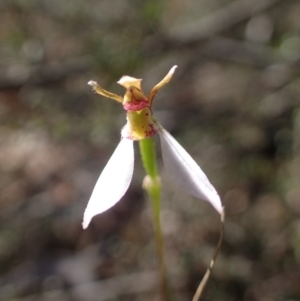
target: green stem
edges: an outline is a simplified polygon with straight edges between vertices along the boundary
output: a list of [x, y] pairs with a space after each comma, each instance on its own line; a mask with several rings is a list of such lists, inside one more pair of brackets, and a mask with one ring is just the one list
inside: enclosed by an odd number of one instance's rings
[[164, 247], [162, 230], [160, 218], [160, 203], [161, 185], [157, 169], [156, 154], [154, 145], [153, 138], [149, 138], [139, 141], [140, 151], [145, 171], [147, 175], [145, 178], [143, 185], [145, 189], [149, 195], [152, 202], [154, 228], [156, 243], [158, 261], [160, 273], [161, 287], [161, 291], [162, 301], [169, 301], [170, 298], [167, 279], [165, 259], [164, 258]]
[[147, 175], [149, 175], [152, 179], [156, 179], [158, 176], [158, 172], [156, 160], [156, 153], [153, 138], [147, 138], [149, 139], [144, 139], [139, 141], [140, 151], [142, 159], [143, 165]]

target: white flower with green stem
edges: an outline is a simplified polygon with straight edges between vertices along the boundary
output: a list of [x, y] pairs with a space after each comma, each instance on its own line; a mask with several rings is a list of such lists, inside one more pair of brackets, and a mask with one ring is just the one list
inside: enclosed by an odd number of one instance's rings
[[102, 88], [94, 81], [89, 82], [95, 92], [101, 95], [114, 100], [123, 105], [123, 107], [127, 114], [127, 122], [121, 132], [121, 140], [113, 154], [101, 174], [96, 184], [84, 213], [83, 228], [87, 228], [90, 222], [94, 216], [107, 210], [116, 204], [120, 200], [127, 190], [130, 184], [132, 178], [134, 166], [134, 154], [133, 141], [139, 141], [142, 159], [147, 175], [144, 182], [144, 187], [148, 193], [152, 200], [154, 216], [154, 222], [161, 275], [163, 291], [166, 295], [165, 270], [163, 256], [162, 236], [160, 222], [160, 183], [156, 163], [155, 151], [152, 137], [158, 133], [160, 138], [163, 161], [167, 173], [174, 181], [176, 185], [188, 194], [199, 199], [209, 202], [221, 216], [223, 226], [224, 212], [219, 195], [199, 166], [177, 141], [173, 138], [153, 116], [152, 107], [153, 100], [158, 91], [171, 80], [177, 66], [174, 66], [164, 78], [156, 85], [152, 88], [147, 97], [143, 92], [141, 86], [141, 79], [137, 79], [129, 76], [124, 76], [117, 82], [126, 89], [124, 97], [115, 94], [107, 91]]

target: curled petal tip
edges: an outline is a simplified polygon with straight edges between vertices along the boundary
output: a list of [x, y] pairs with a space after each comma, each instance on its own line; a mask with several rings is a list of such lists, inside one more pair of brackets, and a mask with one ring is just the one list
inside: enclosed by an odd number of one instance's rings
[[170, 69], [169, 74], [173, 74], [178, 66], [176, 65], [175, 65]]
[[96, 82], [92, 80], [90, 80], [87, 84], [91, 86], [92, 86], [92, 87], [97, 85], [97, 82]]

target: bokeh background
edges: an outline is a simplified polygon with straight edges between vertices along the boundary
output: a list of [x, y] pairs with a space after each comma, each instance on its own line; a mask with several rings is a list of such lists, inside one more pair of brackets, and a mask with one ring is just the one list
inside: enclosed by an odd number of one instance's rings
[[[300, 76], [300, 2], [289, 0], [144, 0], [0, 0], [0, 256], [0, 300], [22, 301], [109, 300], [159, 300], [157, 268], [150, 204], [141, 187], [144, 175], [137, 148], [134, 178], [128, 192], [114, 208], [95, 218], [87, 231], [81, 228], [82, 215], [95, 182], [120, 139], [120, 129], [125, 123], [125, 115], [121, 106], [92, 92], [87, 82], [92, 79], [114, 93], [123, 94], [124, 90], [115, 83], [124, 74], [144, 79], [143, 86], [146, 94], [175, 64], [179, 66], [173, 79], [155, 98], [154, 114], [199, 163], [221, 195], [227, 213], [226, 232], [220, 255], [202, 300], [250, 300], [265, 301], [282, 300], [291, 301], [300, 300]], [[219, 218], [209, 204], [190, 198], [172, 185], [159, 158], [163, 185], [162, 214], [167, 262], [174, 300], [190, 300], [208, 265], [219, 236]]]

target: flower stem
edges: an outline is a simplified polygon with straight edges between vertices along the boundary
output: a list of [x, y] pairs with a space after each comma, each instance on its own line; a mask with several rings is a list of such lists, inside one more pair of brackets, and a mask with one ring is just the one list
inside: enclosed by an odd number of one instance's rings
[[140, 151], [142, 159], [143, 165], [147, 175], [151, 177], [152, 179], [156, 179], [158, 176], [158, 172], [156, 160], [156, 155], [153, 138], [147, 138], [149, 139], [144, 139], [139, 141]]
[[154, 145], [153, 138], [149, 138], [139, 141], [140, 151], [145, 171], [147, 175], [144, 180], [143, 187], [147, 192], [152, 202], [153, 218], [157, 252], [158, 261], [160, 273], [161, 293], [162, 301], [169, 301], [170, 299], [167, 277], [165, 260], [164, 257], [164, 247], [162, 230], [160, 216], [160, 203], [161, 185], [160, 180], [157, 169], [156, 154]]

